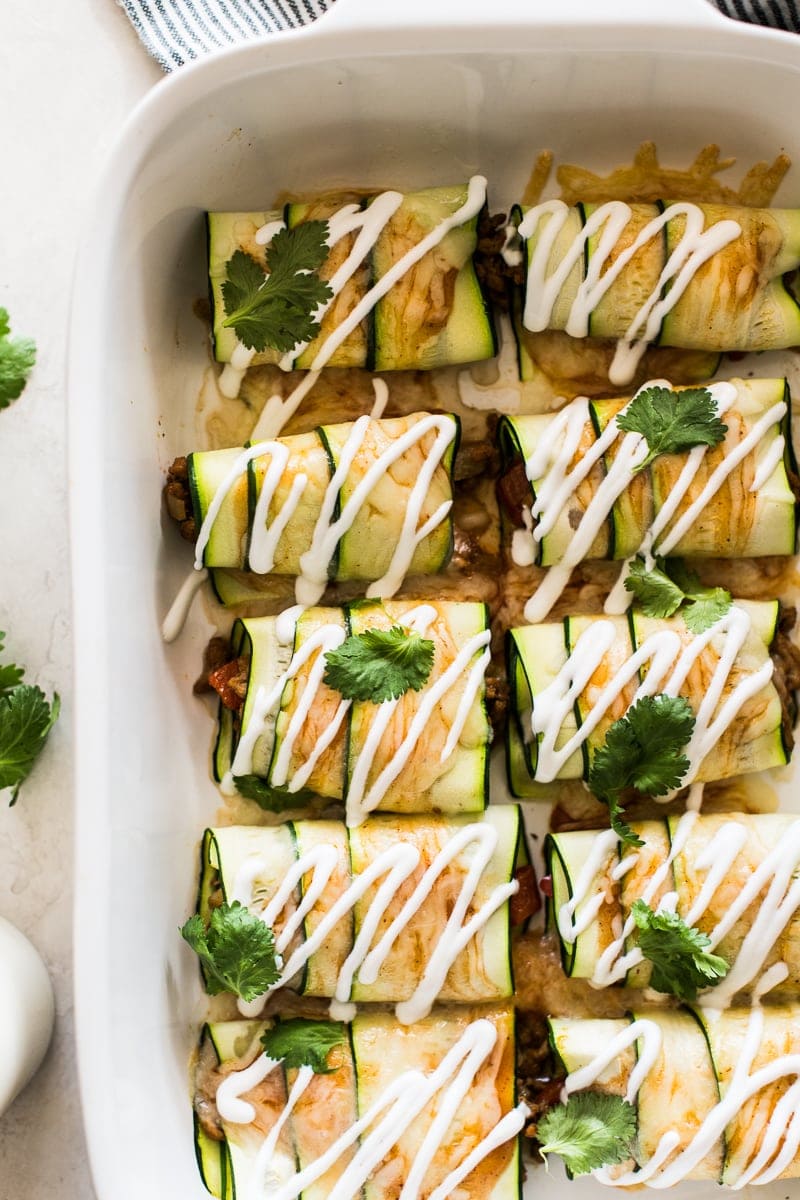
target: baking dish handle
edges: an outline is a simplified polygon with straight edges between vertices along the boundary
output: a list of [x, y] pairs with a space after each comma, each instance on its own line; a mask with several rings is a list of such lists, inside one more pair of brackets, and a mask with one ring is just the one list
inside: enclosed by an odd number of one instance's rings
[[491, 25], [553, 23], [559, 24], [578, 23], [607, 26], [673, 25], [695, 30], [729, 24], [728, 19], [707, 0], [608, 0], [604, 4], [594, 0], [559, 0], [556, 6], [546, 0], [493, 0], [488, 6], [484, 0], [416, 0], [336, 0], [324, 19], [327, 25], [336, 25], [337, 29], [393, 28], [439, 26], [451, 19], [460, 24]]

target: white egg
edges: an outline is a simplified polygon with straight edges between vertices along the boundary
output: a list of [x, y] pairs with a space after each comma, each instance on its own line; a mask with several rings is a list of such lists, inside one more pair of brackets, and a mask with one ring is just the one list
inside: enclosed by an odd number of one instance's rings
[[0, 917], [0, 1114], [8, 1107], [37, 1070], [43, 1058], [51, 1037], [54, 1019], [54, 1000], [51, 982], [43, 961], [33, 946], [14, 925]]

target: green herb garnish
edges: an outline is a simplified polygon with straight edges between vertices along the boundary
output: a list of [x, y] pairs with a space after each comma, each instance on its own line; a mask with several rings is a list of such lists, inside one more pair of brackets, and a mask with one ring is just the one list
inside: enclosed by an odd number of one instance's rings
[[187, 921], [179, 932], [199, 957], [204, 968], [207, 990], [212, 995], [222, 992], [231, 992], [249, 1002], [263, 994], [281, 978], [273, 931], [237, 901], [214, 908], [207, 927], [198, 913]]
[[345, 1031], [342, 1022], [318, 1021], [302, 1018], [293, 1018], [276, 1024], [262, 1036], [261, 1043], [268, 1058], [282, 1062], [285, 1068], [298, 1068], [309, 1065], [316, 1074], [329, 1074], [336, 1070], [328, 1065], [329, 1052], [344, 1041]]
[[658, 455], [675, 453], [701, 445], [713, 447], [724, 439], [727, 427], [718, 416], [714, 399], [708, 388], [690, 388], [678, 391], [659, 386], [651, 386], [637, 393], [624, 411], [616, 417], [617, 427], [624, 432], [639, 433], [646, 439], [649, 454], [636, 470], [644, 470]]
[[[12, 788], [11, 805], [16, 802], [20, 787], [30, 773], [60, 712], [60, 697], [55, 693], [50, 703], [39, 687], [23, 683], [24, 670], [14, 664], [0, 665], [0, 789]], [[0, 631], [0, 652], [6, 635]]]
[[653, 965], [650, 986], [657, 991], [674, 995], [683, 1001], [695, 1001], [698, 988], [714, 986], [728, 973], [730, 965], [724, 958], [709, 951], [710, 939], [706, 934], [687, 924], [675, 913], [667, 911], [656, 913], [640, 898], [632, 907], [631, 912], [638, 930], [638, 945], [642, 953]]
[[434, 642], [401, 626], [395, 626], [388, 630], [370, 629], [349, 637], [338, 648], [327, 652], [324, 682], [348, 699], [378, 703], [397, 698], [409, 690], [419, 691], [428, 680], [434, 662]]
[[631, 563], [630, 572], [625, 580], [625, 588], [632, 593], [646, 615], [656, 618], [670, 617], [680, 609], [682, 617], [688, 629], [695, 634], [702, 633], [726, 615], [732, 603], [730, 592], [720, 587], [703, 587], [697, 575], [683, 566], [678, 559], [669, 563], [659, 559], [650, 571], [639, 558]]
[[566, 1102], [550, 1109], [538, 1123], [537, 1134], [542, 1157], [554, 1152], [562, 1157], [569, 1172], [574, 1176], [585, 1174], [602, 1167], [617, 1164], [633, 1156], [633, 1145], [637, 1129], [637, 1117], [635, 1108], [620, 1096], [590, 1091], [572, 1093]]
[[694, 713], [685, 698], [660, 695], [653, 697], [643, 697], [630, 707], [626, 715], [613, 723], [607, 733], [604, 744], [594, 753], [588, 779], [590, 789], [609, 806], [612, 827], [625, 844], [642, 845], [641, 841], [625, 822], [622, 815], [621, 796], [626, 790], [633, 789], [647, 796], [662, 796], [679, 786], [690, 765], [689, 760], [682, 752], [690, 740], [695, 726]]
[[222, 288], [226, 314], [224, 326], [233, 328], [240, 342], [252, 350], [262, 351], [269, 347], [283, 353], [291, 351], [295, 345], [311, 341], [321, 328], [314, 315], [318, 307], [332, 297], [332, 289], [317, 273], [327, 257], [328, 223], [323, 221], [308, 221], [293, 228], [280, 230], [270, 242], [265, 255], [266, 270], [247, 253], [237, 250], [226, 265], [226, 278]]
[[18, 398], [22, 392], [36, 360], [36, 344], [28, 337], [10, 337], [10, 321], [8, 311], [0, 306], [0, 410], [8, 407], [12, 401]]

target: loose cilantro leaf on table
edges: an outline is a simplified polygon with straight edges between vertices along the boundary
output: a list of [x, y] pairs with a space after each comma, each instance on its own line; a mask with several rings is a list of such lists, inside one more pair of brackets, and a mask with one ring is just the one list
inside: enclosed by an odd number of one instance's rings
[[621, 431], [639, 433], [646, 439], [649, 454], [636, 470], [644, 470], [658, 455], [675, 453], [701, 445], [712, 447], [724, 440], [727, 427], [718, 416], [713, 396], [707, 388], [690, 388], [678, 391], [656, 385], [644, 389], [637, 393], [624, 411], [617, 416], [617, 426]]
[[[24, 669], [12, 664], [0, 665], [0, 789], [12, 788], [11, 805], [16, 802], [20, 787], [30, 773], [60, 712], [60, 698], [56, 693], [50, 703], [39, 687], [23, 683]], [[0, 631], [0, 651], [2, 651], [5, 635]]]
[[293, 228], [279, 231], [267, 246], [265, 261], [267, 271], [247, 253], [237, 250], [226, 265], [226, 279], [222, 287], [226, 316], [224, 326], [233, 328], [240, 342], [259, 353], [269, 347], [283, 353], [291, 351], [295, 345], [313, 340], [320, 327], [314, 316], [318, 306], [331, 298], [332, 292], [328, 283], [320, 279], [317, 272], [327, 257], [328, 224], [323, 221], [308, 221]]
[[537, 1134], [542, 1157], [554, 1152], [562, 1157], [571, 1175], [582, 1175], [605, 1166], [614, 1165], [632, 1157], [634, 1140], [637, 1129], [636, 1109], [620, 1096], [588, 1091], [572, 1093], [566, 1102], [550, 1109], [538, 1123]]
[[687, 569], [677, 560], [671, 563], [656, 559], [656, 565], [649, 571], [639, 558], [632, 563], [624, 585], [634, 596], [647, 616], [662, 618], [671, 616], [682, 608], [681, 615], [687, 627], [695, 634], [702, 633], [724, 617], [732, 603], [731, 595], [726, 589], [719, 587], [703, 587], [695, 573]]
[[395, 626], [388, 630], [371, 629], [349, 637], [340, 646], [326, 654], [325, 683], [339, 692], [347, 699], [377, 703], [397, 698], [409, 690], [419, 691], [429, 678], [434, 659], [434, 642], [400, 626]]
[[18, 398], [22, 392], [36, 360], [36, 349], [34, 341], [26, 337], [11, 337], [9, 314], [5, 308], [0, 307], [0, 409], [8, 407], [12, 401]]
[[277, 1023], [261, 1037], [261, 1042], [267, 1056], [276, 1061], [282, 1061], [285, 1068], [297, 1068], [309, 1065], [316, 1074], [328, 1074], [337, 1069], [328, 1065], [329, 1052], [344, 1041], [345, 1033], [342, 1022], [318, 1021], [302, 1018], [294, 1018]]
[[679, 786], [690, 765], [689, 760], [682, 752], [694, 732], [695, 718], [691, 708], [684, 698], [659, 695], [654, 697], [643, 697], [630, 707], [626, 715], [613, 723], [608, 731], [604, 742], [593, 757], [588, 780], [590, 789], [609, 806], [613, 827], [625, 844], [642, 845], [640, 841], [622, 819], [621, 796], [626, 790], [633, 789], [647, 796], [662, 796]]
[[247, 1001], [254, 1000], [280, 979], [280, 972], [272, 930], [237, 901], [214, 908], [207, 927], [198, 913], [187, 921], [179, 932], [199, 957], [205, 970], [207, 990], [212, 994], [229, 991]]
[[660, 992], [672, 994], [684, 1001], [695, 1001], [698, 988], [713, 986], [728, 974], [730, 966], [726, 959], [709, 951], [710, 939], [706, 934], [687, 924], [675, 913], [669, 911], [656, 913], [640, 898], [632, 907], [631, 912], [638, 930], [638, 945], [643, 954], [653, 965], [650, 986]]

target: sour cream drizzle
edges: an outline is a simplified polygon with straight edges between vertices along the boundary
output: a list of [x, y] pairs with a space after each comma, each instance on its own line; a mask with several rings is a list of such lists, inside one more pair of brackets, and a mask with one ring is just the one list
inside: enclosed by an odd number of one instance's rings
[[[327, 1200], [354, 1200], [374, 1170], [398, 1143], [415, 1119], [436, 1099], [436, 1109], [427, 1134], [411, 1162], [398, 1200], [418, 1200], [426, 1174], [480, 1071], [495, 1049], [498, 1033], [492, 1022], [483, 1018], [470, 1023], [458, 1041], [429, 1074], [415, 1069], [404, 1072], [388, 1085], [366, 1112], [313, 1163], [281, 1180], [270, 1170], [280, 1133], [312, 1078], [301, 1069], [282, 1114], [259, 1150], [246, 1194], [247, 1200], [295, 1200], [328, 1171], [352, 1147], [359, 1146], [330, 1192]], [[429, 1200], [443, 1200], [496, 1148], [515, 1137], [522, 1130], [530, 1111], [521, 1103], [504, 1116], [430, 1194]], [[217, 1103], [222, 1119], [234, 1123], [250, 1124], [255, 1118], [229, 1106], [217, 1091]], [[263, 1056], [256, 1073], [265, 1078], [278, 1065]], [[241, 1091], [253, 1086], [248, 1077]], [[252, 1068], [235, 1074], [243, 1076]], [[235, 1076], [229, 1076], [221, 1088]]]
[[[456, 423], [447, 415], [428, 415], [421, 417], [374, 459], [336, 516], [336, 506], [352, 466], [367, 437], [373, 416], [365, 414], [356, 421], [341, 450], [337, 465], [324, 493], [308, 550], [300, 557], [300, 572], [295, 587], [297, 602], [309, 606], [318, 603], [329, 581], [327, 569], [338, 546], [355, 521], [376, 486], [400, 458], [432, 432], [436, 434], [407, 497], [401, 530], [385, 575], [367, 588], [367, 597], [391, 598], [402, 584], [418, 546], [448, 517], [453, 500], [446, 500], [420, 525], [421, 512], [436, 472], [456, 435]], [[202, 570], [205, 552], [225, 499], [249, 469], [250, 462], [263, 458], [270, 460], [259, 490], [253, 518], [248, 555], [248, 569], [262, 575], [272, 571], [278, 544], [299, 505], [308, 482], [307, 475], [298, 472], [287, 495], [271, 522], [267, 519], [291, 455], [287, 442], [261, 441], [244, 449], [235, 459], [213, 495], [197, 537], [195, 551], [195, 570]], [[384, 390], [376, 386], [376, 406], [379, 410], [386, 399]]]
[[[728, 904], [724, 916], [708, 933], [712, 951], [763, 895], [727, 976], [700, 997], [704, 1007], [725, 1008], [739, 991], [754, 986], [767, 958], [800, 906], [800, 819], [781, 832], [779, 841], [745, 880]], [[560, 907], [557, 916], [559, 934], [570, 945], [593, 923], [607, 898], [602, 876], [617, 848], [613, 831], [599, 835], [584, 866], [575, 881], [571, 899]], [[680, 914], [689, 926], [696, 926], [727, 879], [748, 842], [748, 829], [733, 819], [722, 824], [693, 863], [695, 871], [708, 873], [691, 909]], [[630, 916], [599, 960], [590, 983], [602, 988], [622, 979], [628, 970], [645, 959], [637, 946], [624, 953], [627, 939], [636, 926]], [[689, 812], [678, 823], [667, 858], [655, 870], [641, 896], [649, 905], [671, 873], [672, 863], [684, 851], [698, 814]], [[676, 910], [678, 895], [672, 891], [662, 898], [657, 911]], [[631, 867], [638, 860], [640, 851], [634, 851], [625, 860]]]
[[[450, 690], [459, 685], [466, 672], [464, 688], [439, 761], [445, 763], [456, 749], [481, 685], [490, 659], [491, 630], [484, 630], [468, 639], [442, 674], [420, 693], [421, 699], [404, 738], [377, 778], [369, 785], [369, 773], [384, 734], [401, 699], [388, 700], [376, 707], [364, 745], [354, 761], [346, 803], [346, 820], [350, 827], [360, 824], [379, 804], [407, 763], [435, 709]], [[286, 685], [311, 658], [315, 658], [270, 772], [270, 781], [294, 794], [304, 787], [322, 753], [334, 740], [352, 703], [343, 697], [331, 720], [302, 765], [289, 775], [294, 746], [317, 696], [325, 671], [325, 654], [343, 643], [347, 634], [341, 626], [330, 624], [317, 628], [290, 658], [287, 666], [270, 688], [259, 687], [230, 770], [222, 781], [222, 791], [235, 793], [234, 776], [251, 774], [256, 743], [271, 727]], [[435, 607], [422, 604], [399, 617], [399, 623], [424, 636], [438, 617]], [[287, 611], [275, 630], [284, 645], [292, 644], [297, 617], [302, 608]]]
[[[612, 1169], [604, 1168], [593, 1172], [594, 1178], [607, 1186], [628, 1187], [644, 1184], [659, 1189], [671, 1187], [687, 1177], [723, 1139], [727, 1127], [751, 1098], [780, 1079], [792, 1080], [765, 1120], [762, 1115], [767, 1111], [762, 1105], [755, 1118], [764, 1127], [751, 1160], [737, 1179], [727, 1185], [734, 1190], [740, 1190], [750, 1184], [765, 1184], [777, 1178], [790, 1166], [800, 1149], [800, 1054], [785, 1054], [754, 1071], [753, 1065], [764, 1037], [764, 1011], [756, 1000], [751, 1010], [741, 1054], [724, 1095], [708, 1114], [695, 1135], [684, 1149], [676, 1154], [681, 1141], [679, 1129], [667, 1130], [650, 1159], [634, 1169], [615, 1175]], [[631, 1044], [633, 1024], [623, 1031], [587, 1066], [567, 1077], [565, 1090], [570, 1091], [591, 1087], [614, 1058]], [[635, 1100], [642, 1083], [656, 1062], [650, 1062], [647, 1072], [639, 1072], [640, 1061], [631, 1075], [626, 1099]], [[653, 1025], [657, 1031], [656, 1022], [640, 1021], [634, 1025]]]
[[[284, 399], [274, 395], [268, 402], [252, 434], [254, 440], [277, 436], [317, 378], [319, 372], [373, 308], [410, 269], [441, 242], [451, 230], [467, 222], [479, 213], [486, 200], [487, 180], [477, 175], [470, 179], [465, 202], [449, 216], [441, 221], [423, 238], [400, 258], [362, 297], [347, 316], [323, 341], [310, 365], [310, 375]], [[314, 315], [319, 320], [366, 258], [403, 200], [401, 192], [389, 191], [378, 195], [363, 211], [355, 205], [346, 205], [330, 218], [327, 244], [332, 247], [345, 236], [358, 231], [351, 252], [329, 282], [333, 295]], [[238, 344], [233, 353], [229, 372], [223, 372], [221, 386], [225, 395], [237, 395], [245, 372], [255, 354]], [[280, 362], [283, 369], [290, 370], [307, 345], [298, 345]]]
[[632, 702], [658, 693], [677, 697], [692, 668], [707, 646], [713, 642], [719, 656], [695, 716], [695, 729], [684, 752], [690, 764], [682, 786], [693, 782], [703, 761], [735, 719], [744, 704], [770, 683], [775, 665], [770, 658], [757, 670], [743, 676], [723, 701], [723, 696], [738, 656], [750, 634], [751, 620], [746, 610], [733, 604], [721, 619], [704, 632], [691, 636], [685, 644], [676, 631], [666, 628], [654, 632], [628, 657], [600, 692], [577, 731], [558, 749], [556, 744], [564, 722], [618, 637], [613, 622], [599, 619], [589, 624], [551, 684], [536, 695], [531, 716], [531, 734], [539, 740], [535, 779], [541, 782], [552, 782], [575, 751], [581, 747], [630, 682], [643, 672], [643, 677]]
[[[627, 404], [574, 466], [570, 467], [590, 418], [589, 401], [579, 397], [554, 416], [525, 464], [526, 475], [536, 489], [536, 498], [530, 510], [533, 542], [539, 542], [550, 532], [594, 467], [619, 443], [615, 457], [583, 513], [561, 561], [550, 568], [541, 584], [525, 606], [525, 619], [531, 623], [544, 620], [569, 581], [572, 569], [585, 559], [621, 495], [630, 484], [637, 468], [648, 454], [646, 438], [637, 433], [622, 433], [617, 420], [628, 408]], [[690, 450], [680, 474], [637, 549], [651, 568], [655, 555], [668, 555], [679, 544], [745, 457], [755, 450], [768, 430], [782, 421], [788, 408], [782, 400], [769, 409], [719, 463], [694, 501], [674, 520], [679, 507], [689, 491], [709, 449], [703, 445]], [[783, 458], [785, 447], [783, 434], [779, 434], [757, 468], [751, 491], [763, 486]], [[607, 613], [625, 612], [633, 596], [623, 587], [630, 568], [630, 559], [624, 563], [617, 583], [606, 603]], [[735, 405], [737, 390], [733, 383], [719, 382], [708, 386], [720, 417]], [[511, 549], [515, 562], [522, 566], [532, 562], [528, 535], [523, 531]], [[669, 386], [665, 381], [649, 381], [642, 390], [657, 384]]]
[[[438, 941], [430, 944], [429, 955], [420, 981], [411, 997], [395, 1006], [397, 1019], [404, 1024], [412, 1024], [428, 1015], [456, 959], [496, 912], [519, 890], [516, 879], [498, 885], [472, 917], [467, 917], [483, 876], [497, 851], [498, 833], [492, 823], [470, 823], [453, 835], [433, 858], [398, 913], [374, 945], [387, 911], [408, 879], [420, 867], [420, 849], [409, 843], [397, 843], [378, 855], [346, 888], [309, 936], [288, 956], [279, 979], [268, 993], [252, 1002], [239, 1001], [240, 1012], [247, 1016], [259, 1015], [267, 996], [292, 981], [342, 920], [350, 923], [353, 910], [366, 893], [378, 883], [376, 893], [363, 918], [358, 937], [337, 978], [331, 1015], [339, 1019], [351, 1020], [355, 1013], [349, 1002], [356, 976], [365, 984], [374, 983], [400, 935], [429, 898], [438, 879], [459, 856], [466, 856], [464, 876], [455, 904]], [[276, 951], [282, 956], [327, 886], [337, 865], [337, 854], [331, 846], [317, 846], [298, 857], [259, 916], [271, 928], [280, 914], [293, 903], [301, 879], [311, 876], [298, 907], [293, 910], [276, 940]], [[269, 865], [262, 858], [246, 859], [234, 880], [231, 898], [252, 909], [254, 883]]]
[[540, 232], [529, 260], [523, 321], [527, 330], [540, 331], [549, 328], [554, 308], [563, 287], [574, 267], [583, 258], [588, 241], [599, 234], [599, 241], [590, 256], [586, 271], [569, 312], [564, 330], [573, 337], [588, 337], [591, 314], [638, 251], [654, 238], [662, 238], [665, 225], [683, 215], [685, 228], [667, 259], [654, 289], [645, 299], [618, 344], [608, 379], [615, 385], [629, 384], [649, 343], [656, 338], [666, 315], [675, 307], [701, 265], [741, 235], [741, 226], [733, 220], [720, 220], [706, 228], [704, 211], [693, 203], [673, 203], [644, 226], [631, 244], [608, 266], [608, 261], [633, 214], [630, 205], [616, 200], [600, 205], [586, 220], [552, 271], [549, 263], [557, 239], [569, 217], [571, 209], [561, 200], [551, 200], [530, 208], [519, 225], [519, 236], [525, 240]]

